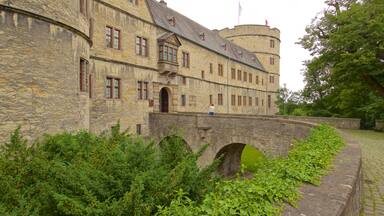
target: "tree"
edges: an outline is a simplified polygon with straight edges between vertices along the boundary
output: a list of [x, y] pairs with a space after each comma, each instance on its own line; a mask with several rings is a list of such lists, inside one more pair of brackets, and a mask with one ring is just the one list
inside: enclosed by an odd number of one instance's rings
[[[324, 11], [323, 15], [314, 19], [311, 25], [306, 28], [307, 33], [299, 42], [304, 48], [308, 49], [315, 58], [307, 64], [309, 73], [306, 77], [308, 86], [314, 87], [310, 76], [315, 72], [320, 73], [317, 78], [321, 79], [322, 75], [329, 74], [332, 81], [328, 84], [341, 85], [351, 83], [359, 83], [368, 87], [378, 95], [384, 98], [384, 2], [381, 0], [367, 0], [363, 1], [349, 0], [327, 0], [328, 9]], [[322, 94], [317, 96], [321, 98]]]
[[308, 114], [316, 116], [334, 116], [362, 118], [365, 125], [370, 126], [375, 118], [383, 118], [384, 105], [384, 1], [380, 0], [326, 0], [327, 9], [322, 14], [314, 18], [311, 24], [306, 29], [306, 33], [298, 43], [311, 52], [312, 60], [305, 62], [306, 68], [304, 72], [306, 86], [303, 91], [304, 99], [310, 104]]

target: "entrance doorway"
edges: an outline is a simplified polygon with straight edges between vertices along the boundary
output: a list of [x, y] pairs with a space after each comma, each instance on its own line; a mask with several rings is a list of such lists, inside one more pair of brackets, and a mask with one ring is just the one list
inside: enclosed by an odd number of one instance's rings
[[162, 88], [160, 92], [160, 112], [164, 112], [168, 113], [169, 111], [169, 95], [168, 91], [169, 92], [166, 88]]

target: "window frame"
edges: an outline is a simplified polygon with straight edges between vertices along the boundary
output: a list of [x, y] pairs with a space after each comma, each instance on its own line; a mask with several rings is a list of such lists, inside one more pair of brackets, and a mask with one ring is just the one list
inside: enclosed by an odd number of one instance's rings
[[237, 73], [237, 79], [238, 81], [242, 81], [242, 70], [239, 70], [238, 68]]
[[187, 103], [187, 98], [185, 94], [182, 94], [181, 97], [181, 106], [185, 107]]
[[[109, 25], [106, 25], [105, 30], [105, 39], [106, 47], [111, 49], [120, 50], [121, 50], [121, 46], [122, 34], [120, 29], [113, 27]], [[115, 35], [116, 34], [117, 31], [118, 33], [117, 40]], [[115, 47], [116, 43], [116, 39], [117, 41], [117, 47]], [[107, 29], [109, 30], [109, 34], [107, 33]], [[110, 41], [106, 40], [109, 38]]]
[[236, 106], [236, 95], [231, 95], [231, 104], [232, 106]]
[[231, 79], [236, 80], [236, 69], [235, 68], [231, 68]]
[[190, 68], [190, 56], [189, 52], [185, 51], [182, 51], [183, 60], [182, 65], [184, 68]]
[[[89, 91], [89, 62], [84, 58], [80, 58], [79, 67], [79, 84], [80, 84], [79, 88], [80, 92], [88, 93]], [[83, 66], [85, 66], [85, 68], [84, 68]], [[85, 69], [85, 71], [83, 70]]]
[[218, 95], [218, 105], [221, 106], [223, 105], [223, 95], [224, 94], [220, 93]]

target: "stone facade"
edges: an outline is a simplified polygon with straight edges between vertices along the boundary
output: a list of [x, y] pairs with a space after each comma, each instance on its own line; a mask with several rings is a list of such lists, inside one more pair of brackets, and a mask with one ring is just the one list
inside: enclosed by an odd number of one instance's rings
[[[255, 52], [260, 49], [278, 56], [280, 43], [278, 30], [263, 26], [252, 27], [240, 26], [235, 28], [245, 28], [253, 34], [267, 35], [268, 37], [233, 38], [228, 40], [219, 36], [218, 31], [211, 31], [172, 10], [165, 5], [152, 0], [23, 0], [0, 0], [0, 90], [1, 94], [0, 111], [0, 141], [7, 140], [11, 131], [20, 125], [25, 136], [30, 139], [34, 139], [46, 132], [51, 133], [65, 130], [70, 131], [85, 129], [95, 132], [107, 130], [119, 121], [123, 129], [148, 135], [149, 131], [149, 113], [162, 111], [162, 107], [168, 105], [167, 110], [171, 112], [206, 112], [209, 104], [214, 102], [217, 113], [225, 113], [259, 115], [271, 115], [277, 112], [275, 103], [279, 81], [279, 62], [277, 58], [274, 65], [261, 53]], [[160, 38], [166, 42], [178, 41], [177, 62], [173, 64], [159, 61]], [[119, 81], [119, 98], [111, 99], [106, 96], [107, 77]], [[119, 31], [119, 48], [108, 48], [106, 40], [106, 27]], [[146, 55], [137, 55], [136, 37], [146, 38]], [[146, 92], [148, 96], [140, 99], [138, 95], [138, 82], [147, 83]], [[89, 65], [85, 74], [81, 75], [80, 63], [83, 59]], [[188, 66], [183, 65], [183, 52], [189, 54]], [[160, 23], [165, 20], [174, 24], [167, 29]], [[184, 34], [178, 30], [185, 27], [192, 29], [190, 33]], [[271, 44], [269, 38], [276, 40], [273, 50], [267, 49]], [[166, 90], [167, 100], [161, 95], [162, 89]], [[270, 76], [276, 77], [272, 83]]]

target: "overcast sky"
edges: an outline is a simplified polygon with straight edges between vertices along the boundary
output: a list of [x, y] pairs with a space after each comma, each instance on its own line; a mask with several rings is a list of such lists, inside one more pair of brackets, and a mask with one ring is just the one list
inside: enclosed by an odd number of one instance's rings
[[[286, 83], [289, 88], [295, 90], [302, 89], [304, 85], [303, 80], [302, 71], [303, 67], [302, 62], [310, 58], [309, 53], [298, 45], [294, 43], [305, 34], [305, 28], [317, 14], [325, 8], [324, 0], [241, 0], [242, 14], [239, 24], [265, 24], [266, 18], [270, 27], [277, 27], [281, 32], [281, 85]], [[183, 14], [210, 29], [221, 29], [227, 27], [231, 28], [238, 23], [238, 10], [239, 0], [166, 0], [169, 7]]]

